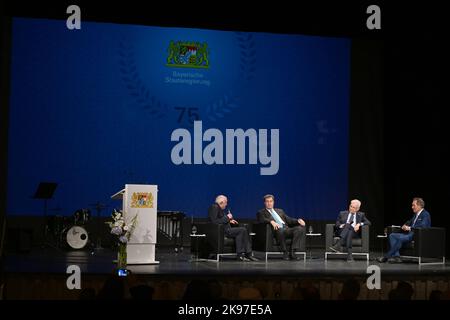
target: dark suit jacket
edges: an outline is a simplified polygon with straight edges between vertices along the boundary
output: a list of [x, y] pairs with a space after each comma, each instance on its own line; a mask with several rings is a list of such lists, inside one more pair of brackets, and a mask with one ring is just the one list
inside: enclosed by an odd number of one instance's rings
[[[339, 229], [340, 225], [348, 223], [347, 222], [349, 211], [347, 210], [340, 212], [336, 221], [335, 227]], [[371, 223], [366, 217], [364, 213], [359, 211], [357, 212], [356, 213], [356, 224], [361, 223], [359, 224], [363, 223], [365, 225], [371, 225]]]
[[415, 213], [412, 218], [406, 222], [405, 221], [405, 225], [416, 228], [427, 228], [431, 227], [431, 217], [429, 213], [429, 212], [424, 209], [423, 210], [420, 214], [415, 223], [413, 227], [412, 225], [414, 222], [416, 215]]
[[[285, 214], [283, 210], [278, 208], [274, 208], [275, 211], [285, 223], [288, 227], [296, 226], [299, 225], [298, 220], [299, 219], [292, 218]], [[257, 219], [259, 223], [270, 223], [271, 221], [275, 221], [270, 212], [265, 208], [263, 208], [257, 212]]]
[[211, 222], [217, 224], [224, 224], [226, 229], [230, 227], [231, 227], [227, 215], [227, 211], [221, 209], [219, 205], [216, 202], [209, 207], [208, 212], [208, 216]]

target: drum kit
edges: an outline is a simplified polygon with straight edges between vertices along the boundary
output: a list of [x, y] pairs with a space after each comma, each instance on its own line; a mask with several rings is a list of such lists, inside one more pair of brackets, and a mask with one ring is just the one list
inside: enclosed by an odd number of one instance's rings
[[[57, 215], [49, 216], [47, 220], [47, 230], [49, 235], [51, 235], [55, 242], [57, 247], [67, 249], [84, 249], [89, 243], [93, 248], [93, 243], [90, 239], [89, 232], [86, 230], [91, 221], [91, 211], [88, 209], [79, 209], [71, 216], [65, 216]], [[96, 209], [98, 209], [97, 205]]]

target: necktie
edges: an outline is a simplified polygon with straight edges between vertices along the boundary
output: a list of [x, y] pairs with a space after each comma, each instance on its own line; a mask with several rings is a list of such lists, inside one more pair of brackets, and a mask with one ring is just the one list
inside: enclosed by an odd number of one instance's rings
[[284, 227], [284, 223], [280, 216], [278, 215], [274, 209], [269, 209], [269, 211], [277, 224], [279, 224], [281, 227], [282, 228]]
[[353, 227], [355, 223], [354, 222], [354, 214], [352, 213], [350, 213], [349, 218], [347, 222], [347, 223], [352, 225]]
[[411, 227], [415, 227], [414, 226], [417, 220], [418, 216], [418, 214], [416, 214], [414, 221]]

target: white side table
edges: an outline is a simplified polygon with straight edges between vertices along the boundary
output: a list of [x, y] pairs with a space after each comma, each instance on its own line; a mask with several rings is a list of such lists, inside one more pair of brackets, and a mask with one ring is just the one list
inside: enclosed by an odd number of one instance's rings
[[388, 234], [380, 234], [382, 235], [377, 235], [377, 238], [381, 240], [381, 256], [384, 256], [384, 244], [385, 238], [386, 240], [388, 236], [386, 235]]
[[202, 261], [198, 258], [199, 252], [199, 244], [200, 240], [206, 238], [206, 234], [190, 234], [191, 240], [191, 249], [192, 247], [192, 242], [196, 241], [195, 242], [195, 254], [191, 260], [192, 261], [196, 262], [197, 261]]
[[[310, 238], [311, 240], [314, 237], [318, 237], [322, 236], [322, 233], [308, 233], [310, 232], [306, 233], [306, 239]], [[312, 250], [310, 245], [309, 248], [310, 246], [309, 253], [309, 259], [312, 259]], [[305, 242], [307, 242], [306, 244], [308, 247], [308, 241]]]

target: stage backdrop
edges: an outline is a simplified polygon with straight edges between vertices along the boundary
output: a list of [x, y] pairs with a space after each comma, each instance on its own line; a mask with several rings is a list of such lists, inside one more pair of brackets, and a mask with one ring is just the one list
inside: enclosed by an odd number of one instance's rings
[[231, 210], [236, 217], [253, 218], [262, 204], [263, 195], [269, 193], [276, 195], [276, 206], [284, 208], [289, 215], [318, 219], [334, 219], [339, 210], [347, 208], [350, 39], [308, 36], [239, 32], [82, 22], [80, 30], [67, 30], [65, 21], [15, 18], [13, 23], [8, 164], [8, 214], [43, 214], [43, 202], [31, 198], [40, 182], [58, 182], [53, 199], [48, 202], [49, 213], [69, 215], [98, 201], [112, 206], [102, 214], [108, 215], [112, 208], [121, 205], [108, 197], [128, 183], [158, 184], [158, 207], [162, 210], [181, 210], [189, 216], [205, 217], [209, 206], [218, 194], [228, 195]]

